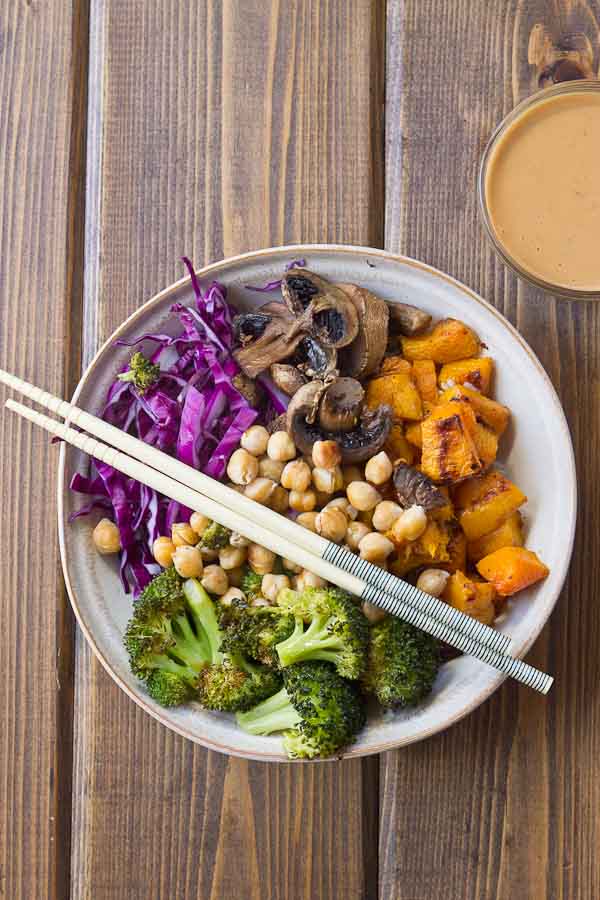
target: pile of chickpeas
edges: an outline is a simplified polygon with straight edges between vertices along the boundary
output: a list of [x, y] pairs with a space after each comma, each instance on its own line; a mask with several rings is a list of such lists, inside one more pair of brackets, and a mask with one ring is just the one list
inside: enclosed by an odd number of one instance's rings
[[[229, 486], [255, 501], [285, 515], [292, 511], [297, 523], [333, 542], [341, 544], [371, 562], [385, 569], [397, 544], [418, 540], [427, 526], [427, 516], [421, 505], [404, 509], [391, 498], [392, 461], [384, 450], [378, 453], [361, 466], [353, 465], [343, 466], [340, 446], [332, 440], [314, 442], [311, 457], [299, 456], [293, 440], [285, 430], [270, 434], [264, 426], [254, 425], [242, 435], [239, 448], [232, 454], [227, 469]], [[228, 546], [218, 551], [201, 548], [201, 536], [211, 520], [195, 512], [187, 522], [173, 524], [171, 536], [158, 537], [153, 546], [154, 559], [164, 568], [173, 565], [181, 576], [199, 578], [205, 589], [226, 604], [244, 595], [240, 588], [246, 565], [262, 577], [261, 595], [251, 601], [258, 606], [274, 603], [280, 590], [291, 587], [300, 590], [308, 586], [324, 586], [324, 580], [288, 560], [278, 561], [276, 554], [238, 534], [231, 534]], [[429, 569], [421, 573], [416, 585], [436, 597], [443, 592], [449, 574], [441, 570]], [[363, 604], [364, 612], [374, 620], [381, 613], [369, 604]], [[289, 574], [279, 574], [276, 570], [282, 568]]]

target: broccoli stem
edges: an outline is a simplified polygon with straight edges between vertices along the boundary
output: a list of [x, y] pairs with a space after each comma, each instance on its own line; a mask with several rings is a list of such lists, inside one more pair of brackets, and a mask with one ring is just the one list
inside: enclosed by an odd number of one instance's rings
[[218, 624], [213, 602], [197, 579], [189, 579], [184, 583], [183, 591], [187, 600], [189, 609], [199, 634], [204, 631], [208, 644], [208, 654], [210, 658], [210, 664], [222, 664], [224, 655], [220, 652], [220, 646], [222, 639]]
[[326, 661], [335, 663], [339, 652], [343, 647], [343, 643], [337, 635], [328, 632], [327, 626], [330, 621], [329, 617], [316, 617], [311, 620], [309, 627], [305, 630], [304, 623], [302, 617], [296, 617], [294, 630], [289, 638], [279, 643], [276, 648], [281, 664], [284, 668], [296, 662], [308, 659]]
[[301, 722], [301, 717], [291, 703], [289, 696], [284, 687], [279, 692], [260, 703], [247, 712], [243, 713], [238, 713], [236, 717], [238, 725], [247, 732], [254, 735], [267, 735], [273, 732], [286, 730], [295, 728]]

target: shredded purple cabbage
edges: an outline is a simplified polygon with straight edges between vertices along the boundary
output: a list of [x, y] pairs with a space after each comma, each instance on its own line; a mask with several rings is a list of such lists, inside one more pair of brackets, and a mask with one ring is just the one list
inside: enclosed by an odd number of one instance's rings
[[[196, 301], [192, 308], [176, 303], [170, 310], [182, 326], [178, 335], [144, 334], [132, 342], [118, 341], [122, 345], [135, 347], [147, 341], [155, 345], [149, 358], [161, 367], [161, 374], [155, 384], [141, 396], [132, 383], [116, 379], [111, 386], [101, 416], [107, 421], [217, 479], [223, 478], [230, 455], [238, 445], [242, 434], [260, 416], [232, 383], [239, 370], [232, 354], [234, 340], [232, 323], [235, 310], [227, 303], [225, 287], [214, 281], [204, 294], [189, 258], [183, 258], [191, 279]], [[160, 569], [152, 557], [152, 544], [159, 535], [169, 533], [172, 523], [189, 518], [191, 511], [99, 461], [92, 460], [92, 474], [88, 477], [76, 472], [71, 481], [71, 489], [92, 498], [72, 516], [72, 520], [98, 509], [108, 514], [118, 525], [121, 541], [120, 575], [125, 591], [137, 596]], [[260, 382], [268, 401], [266, 415], [279, 415], [287, 407], [287, 398], [266, 378]], [[289, 265], [301, 265], [303, 261], [298, 260]]]

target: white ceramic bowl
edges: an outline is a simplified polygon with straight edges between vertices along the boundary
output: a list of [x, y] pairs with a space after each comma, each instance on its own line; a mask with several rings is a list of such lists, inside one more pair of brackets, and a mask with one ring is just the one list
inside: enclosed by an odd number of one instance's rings
[[[198, 273], [202, 281], [216, 279], [227, 285], [229, 299], [242, 309], [265, 303], [265, 296], [245, 290], [244, 284], [261, 284], [279, 277], [287, 261], [304, 256], [308, 267], [334, 281], [360, 283], [388, 300], [409, 301], [437, 317], [457, 317], [473, 327], [488, 347], [497, 364], [496, 397], [512, 409], [514, 423], [502, 442], [501, 463], [530, 498], [525, 508], [528, 547], [536, 551], [551, 569], [548, 579], [508, 603], [508, 612], [499, 627], [511, 635], [516, 654], [523, 655], [537, 637], [555, 605], [567, 571], [572, 550], [576, 513], [576, 477], [569, 431], [559, 400], [542, 366], [520, 335], [495, 309], [462, 284], [422, 263], [370, 248], [318, 245], [301, 245], [257, 251], [210, 265]], [[67, 587], [78, 621], [93, 650], [118, 684], [142, 707], [172, 730], [215, 750], [259, 760], [285, 761], [279, 737], [253, 737], [238, 729], [232, 716], [208, 712], [194, 705], [166, 710], [153, 702], [130, 672], [121, 637], [130, 614], [131, 601], [122, 591], [114, 562], [96, 554], [91, 543], [92, 518], [86, 518], [69, 525], [66, 518], [81, 504], [81, 497], [70, 492], [67, 486], [74, 470], [84, 464], [80, 453], [63, 445], [60, 460], [59, 493], [59, 524], [62, 561]], [[472, 658], [462, 657], [443, 665], [429, 700], [412, 711], [372, 716], [358, 740], [346, 753], [347, 758], [376, 753], [418, 741], [453, 724], [485, 700], [502, 683], [503, 675]], [[185, 278], [148, 301], [119, 328], [97, 354], [78, 385], [73, 401], [92, 412], [99, 411], [116, 372], [128, 360], [129, 349], [114, 346], [115, 340], [164, 329], [172, 302], [192, 303], [193, 297], [189, 279]]]

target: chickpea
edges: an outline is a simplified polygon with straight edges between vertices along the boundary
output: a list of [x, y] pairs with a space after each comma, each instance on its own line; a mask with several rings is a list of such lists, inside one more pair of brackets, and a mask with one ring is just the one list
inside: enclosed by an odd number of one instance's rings
[[225, 570], [235, 569], [245, 563], [248, 551], [246, 547], [236, 547], [231, 545], [224, 548], [219, 551], [219, 565]]
[[230, 606], [234, 600], [245, 600], [245, 596], [243, 592], [237, 587], [230, 587], [219, 599], [220, 603], [225, 606]]
[[263, 457], [259, 462], [259, 476], [269, 478], [279, 484], [285, 464], [283, 461], [270, 459], [269, 457]]
[[258, 460], [244, 448], [238, 448], [231, 456], [227, 468], [227, 475], [234, 484], [239, 485], [248, 485], [258, 476]]
[[286, 513], [289, 507], [289, 492], [279, 485], [275, 487], [268, 504], [272, 510], [281, 514]]
[[416, 586], [421, 590], [435, 597], [440, 597], [444, 590], [449, 577], [449, 573], [443, 570], [431, 569], [425, 569], [418, 578]]
[[294, 510], [302, 513], [314, 510], [317, 502], [317, 498], [315, 492], [311, 490], [303, 492], [292, 490], [289, 494], [289, 506]]
[[352, 551], [357, 552], [361, 540], [370, 533], [370, 528], [364, 523], [359, 521], [355, 521], [349, 523], [346, 533], [345, 541], [348, 546]]
[[346, 491], [348, 499], [355, 508], [360, 511], [370, 511], [382, 500], [381, 496], [377, 490], [371, 485], [364, 481], [359, 481], [349, 484]]
[[312, 469], [312, 478], [314, 486], [318, 491], [329, 495], [335, 492], [336, 477], [334, 471], [335, 470], [318, 467]]
[[198, 535], [190, 525], [189, 523], [185, 522], [183, 523], [174, 523], [171, 528], [171, 539], [175, 547], [186, 546], [195, 546], [198, 541]]
[[258, 574], [263, 575], [271, 573], [275, 564], [276, 554], [269, 550], [257, 544], [253, 543], [248, 547], [248, 562], [253, 571]]
[[282, 559], [282, 564], [286, 571], [296, 574], [300, 573], [302, 571], [302, 567], [291, 560], [287, 559]]
[[365, 535], [360, 541], [358, 547], [360, 555], [363, 559], [376, 564], [383, 563], [394, 549], [394, 544], [387, 538], [383, 535], [377, 532], [372, 532]]
[[291, 437], [284, 431], [278, 431], [269, 436], [267, 448], [267, 454], [271, 459], [285, 462], [292, 459], [296, 456], [296, 447]]
[[229, 588], [229, 580], [226, 572], [218, 565], [210, 565], [205, 568], [201, 582], [206, 591], [217, 596], [221, 596], [226, 593]]
[[249, 539], [237, 532], [232, 532], [229, 539], [229, 542], [231, 546], [240, 548], [249, 546], [251, 542]]
[[268, 478], [258, 477], [244, 488], [244, 494], [250, 499], [258, 503], [264, 504], [268, 503], [276, 487], [276, 483]]
[[246, 573], [246, 566], [240, 566], [227, 571], [227, 575], [230, 587], [231, 586], [240, 588]]
[[385, 451], [381, 451], [367, 462], [365, 468], [365, 479], [369, 482], [376, 485], [382, 485], [391, 478], [393, 470], [393, 465]]
[[342, 467], [343, 487], [347, 488], [349, 484], [355, 481], [364, 481], [364, 472], [359, 466], [353, 465]]
[[301, 593], [305, 588], [310, 587], [320, 588], [326, 586], [326, 581], [317, 575], [306, 570], [302, 570], [293, 580], [293, 588]]
[[286, 575], [277, 575], [268, 573], [264, 575], [261, 586], [261, 593], [266, 599], [272, 603], [276, 603], [279, 592], [284, 589], [289, 589], [291, 586], [290, 578]]
[[370, 623], [374, 624], [380, 621], [386, 617], [386, 612], [368, 601], [364, 601], [361, 606], [361, 610]]
[[159, 565], [164, 568], [167, 568], [171, 566], [173, 562], [173, 558], [176, 548], [174, 544], [169, 537], [163, 536], [156, 538], [153, 544], [152, 551], [154, 558]]
[[341, 463], [342, 457], [340, 446], [335, 440], [326, 440], [324, 441], [316, 441], [312, 450], [312, 459], [315, 467], [327, 469], [332, 469]]
[[403, 513], [403, 509], [395, 502], [385, 500], [377, 504], [373, 512], [373, 517], [372, 522], [374, 527], [377, 531], [384, 532], [390, 530], [395, 522]]
[[266, 453], [269, 437], [269, 433], [265, 427], [258, 425], [254, 425], [245, 431], [240, 440], [241, 447], [246, 450], [255, 457], [260, 457]]
[[207, 528], [211, 521], [208, 517], [198, 512], [194, 512], [190, 518], [189, 522], [190, 526], [197, 535], [202, 535], [205, 529]]
[[427, 526], [427, 516], [422, 506], [414, 505], [403, 512], [401, 516], [397, 519], [392, 528], [392, 532], [393, 536], [396, 541], [413, 541], [419, 538], [423, 533]]
[[218, 551], [200, 546], [200, 550], [202, 558], [204, 562], [212, 562], [218, 559]]
[[312, 511], [309, 512], [303, 513], [297, 516], [296, 521], [299, 524], [303, 527], [316, 533], [316, 521], [317, 513]]
[[347, 519], [354, 521], [358, 515], [358, 511], [352, 506], [346, 497], [338, 497], [328, 502], [323, 509], [336, 508], [340, 509], [345, 515]]
[[92, 538], [96, 549], [100, 554], [105, 555], [116, 553], [121, 550], [121, 544], [118, 526], [113, 522], [107, 518], [102, 518], [95, 527], [92, 534]]
[[317, 533], [327, 539], [338, 543], [344, 540], [348, 525], [348, 520], [342, 510], [335, 508], [323, 509], [317, 516], [316, 521], [316, 525]]
[[199, 578], [203, 572], [203, 562], [201, 554], [197, 547], [186, 545], [176, 547], [172, 560], [178, 574], [183, 578]]
[[288, 462], [282, 472], [280, 481], [283, 488], [303, 492], [309, 488], [311, 481], [311, 471], [306, 462], [300, 459], [296, 459]]

